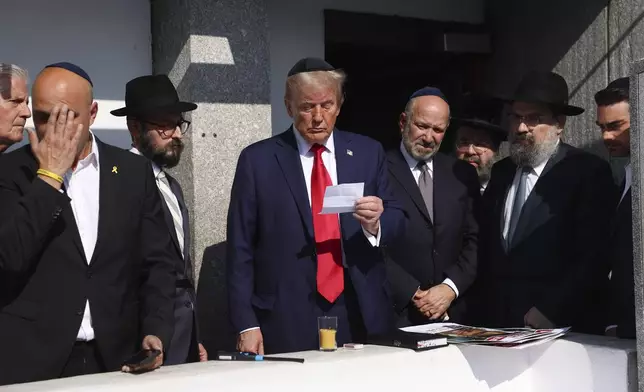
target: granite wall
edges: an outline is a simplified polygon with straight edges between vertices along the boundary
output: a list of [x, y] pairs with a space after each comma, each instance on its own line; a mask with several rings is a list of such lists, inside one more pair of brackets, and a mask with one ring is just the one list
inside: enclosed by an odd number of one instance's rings
[[246, 146], [271, 135], [270, 86], [270, 73], [267, 14], [264, 0], [152, 0], [152, 37], [154, 72], [168, 74], [178, 89], [181, 98], [198, 103], [199, 108], [188, 116], [192, 123], [192, 129], [185, 137], [186, 148], [180, 164], [174, 172], [181, 184], [189, 207], [193, 238], [191, 252], [198, 281], [198, 303], [207, 305], [199, 307], [199, 318], [204, 344], [211, 350], [226, 348], [234, 341], [234, 334], [230, 331], [226, 307], [224, 249], [227, 210], [230, 190], [239, 153]]

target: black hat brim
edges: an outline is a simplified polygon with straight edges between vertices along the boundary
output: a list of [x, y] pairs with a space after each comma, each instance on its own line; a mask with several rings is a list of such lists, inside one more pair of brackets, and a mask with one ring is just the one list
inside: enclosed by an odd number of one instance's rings
[[549, 105], [557, 109], [560, 114], [567, 116], [576, 116], [581, 114], [585, 112], [586, 109], [572, 105], [557, 103], [544, 101], [531, 97], [516, 96], [511, 98], [499, 98], [503, 101], [509, 104], [516, 102], [523, 102]]
[[196, 104], [188, 102], [178, 102], [173, 104], [164, 106], [145, 107], [133, 108], [124, 107], [122, 108], [116, 109], [110, 112], [113, 115], [118, 117], [147, 115], [161, 113], [181, 113], [193, 111], [197, 108]]
[[487, 133], [492, 139], [495, 143], [500, 144], [507, 139], [507, 131], [503, 128], [497, 125], [484, 120], [477, 119], [459, 118], [452, 118], [453, 123], [458, 127], [467, 126], [477, 130], [481, 130]]

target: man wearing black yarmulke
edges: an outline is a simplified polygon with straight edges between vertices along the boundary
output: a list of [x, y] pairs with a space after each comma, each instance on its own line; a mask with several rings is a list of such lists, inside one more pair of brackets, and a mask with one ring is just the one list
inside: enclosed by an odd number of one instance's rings
[[173, 331], [173, 301], [175, 290], [174, 253], [150, 163], [144, 158], [101, 142], [90, 130], [99, 108], [93, 99], [91, 78], [80, 67], [69, 63], [57, 63], [45, 68], [35, 80], [32, 93], [35, 130], [29, 133], [30, 144], [0, 157], [0, 345], [5, 355], [0, 356], [0, 385], [120, 370], [123, 362], [141, 349], [156, 350], [160, 355], [144, 368], [123, 370], [149, 370], [160, 366]]
[[476, 172], [472, 166], [453, 157], [438, 152], [450, 122], [450, 109], [447, 99], [439, 89], [432, 87], [425, 87], [412, 94], [400, 118], [399, 124], [402, 140], [400, 147], [387, 153], [390, 180], [396, 196], [409, 215], [409, 223], [406, 235], [388, 247], [387, 271], [399, 327], [421, 324], [447, 319], [456, 322], [463, 322], [466, 313], [464, 296], [476, 277], [478, 225], [475, 212], [480, 198]]
[[[366, 137], [337, 130], [334, 125], [342, 107], [344, 74], [321, 59], [302, 59], [290, 70], [286, 83], [285, 106], [294, 123], [286, 132], [245, 148], [240, 155], [231, 194], [227, 230], [227, 278], [230, 318], [238, 336], [238, 348], [242, 351], [274, 353], [319, 349], [317, 317], [328, 316], [337, 318], [337, 343], [362, 342], [367, 336], [386, 333], [392, 325], [390, 306], [385, 289], [385, 267], [379, 249], [401, 234], [405, 221], [404, 213], [392, 196], [387, 177], [387, 166], [382, 148], [377, 142]], [[351, 213], [320, 214], [326, 187], [346, 183], [364, 183], [364, 196], [358, 199]]]

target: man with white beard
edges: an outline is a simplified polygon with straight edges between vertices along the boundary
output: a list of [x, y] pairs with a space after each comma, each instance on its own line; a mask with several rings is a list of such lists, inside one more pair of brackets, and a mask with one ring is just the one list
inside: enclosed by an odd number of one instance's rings
[[532, 72], [524, 76], [509, 102], [509, 128], [510, 156], [494, 165], [489, 185], [483, 198], [481, 226], [479, 276], [477, 287], [479, 304], [474, 322], [489, 326], [546, 328], [572, 326], [574, 330], [589, 333], [603, 333], [603, 312], [600, 306], [600, 292], [608, 271], [605, 254], [612, 212], [615, 205], [615, 188], [608, 163], [598, 157], [563, 143], [561, 137], [567, 117], [581, 114], [585, 110], [568, 104], [568, 86], [561, 76], [551, 72]]

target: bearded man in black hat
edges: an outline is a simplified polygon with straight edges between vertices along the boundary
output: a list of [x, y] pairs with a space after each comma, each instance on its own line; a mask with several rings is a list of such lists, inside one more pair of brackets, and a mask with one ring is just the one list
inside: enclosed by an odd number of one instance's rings
[[480, 186], [480, 193], [483, 194], [489, 182], [493, 165], [498, 161], [500, 145], [506, 137], [505, 131], [500, 127], [482, 120], [474, 119], [466, 119], [458, 121], [454, 121], [459, 125], [456, 132], [455, 152], [457, 158], [466, 162], [473, 166], [476, 170], [478, 175]]
[[[318, 316], [336, 317], [337, 323], [337, 344], [364, 341], [367, 335], [386, 334], [392, 326], [391, 304], [385, 291], [386, 273], [380, 248], [402, 233], [405, 222], [404, 212], [394, 200], [388, 182], [385, 155], [379, 143], [366, 137], [337, 130], [334, 125], [342, 107], [344, 74], [321, 59], [307, 58], [297, 62], [289, 73], [286, 82], [285, 106], [294, 124], [283, 133], [245, 148], [240, 155], [231, 193], [227, 229], [227, 281], [230, 319], [238, 335], [238, 347], [241, 351], [275, 353], [319, 349]], [[363, 195], [343, 213], [321, 213], [325, 191], [330, 185], [364, 183]]]
[[[36, 78], [32, 91], [35, 130], [29, 133], [30, 144], [2, 156], [0, 167], [0, 345], [0, 385], [121, 370], [122, 363], [141, 349], [155, 350], [158, 355], [144, 368], [151, 369], [162, 365], [164, 349], [172, 337], [175, 276], [171, 240], [163, 217], [162, 202], [155, 185], [150, 163], [146, 159], [101, 142], [90, 129], [98, 111], [89, 75], [77, 65], [59, 62], [46, 67]], [[124, 366], [125, 371], [144, 370]]]
[[483, 96], [471, 94], [467, 96], [463, 115], [452, 119], [456, 126], [455, 155], [459, 159], [467, 162], [476, 169], [480, 184], [480, 193], [483, 194], [490, 180], [492, 167], [499, 159], [499, 150], [501, 143], [507, 139], [507, 131], [495, 123], [497, 113], [501, 112], [502, 101]]
[[611, 214], [614, 206], [614, 187], [610, 167], [604, 160], [562, 142], [561, 137], [567, 117], [581, 114], [585, 110], [568, 104], [568, 86], [560, 75], [550, 72], [532, 72], [524, 76], [510, 101], [509, 120], [510, 156], [494, 165], [490, 182], [483, 198], [483, 214], [480, 245], [481, 253], [478, 288], [480, 301], [478, 322], [488, 326], [545, 328], [571, 326], [578, 331], [603, 333], [602, 311], [599, 307], [601, 288], [607, 276], [605, 248]]
[[172, 238], [175, 252], [176, 290], [174, 313], [174, 334], [165, 354], [165, 366], [207, 360], [207, 352], [198, 339], [198, 325], [196, 315], [196, 295], [190, 251], [190, 236], [189, 217], [181, 186], [166, 170], [174, 167], [179, 163], [184, 146], [182, 136], [190, 129], [190, 122], [183, 118], [183, 113], [195, 110], [198, 106], [193, 103], [180, 101], [175, 87], [166, 75], [149, 75], [136, 78], [127, 83], [125, 97], [126, 107], [110, 112], [116, 116], [127, 116], [127, 125], [132, 137], [133, 146], [131, 152], [142, 155], [151, 160], [156, 183], [163, 201], [163, 210], [167, 227]]

